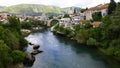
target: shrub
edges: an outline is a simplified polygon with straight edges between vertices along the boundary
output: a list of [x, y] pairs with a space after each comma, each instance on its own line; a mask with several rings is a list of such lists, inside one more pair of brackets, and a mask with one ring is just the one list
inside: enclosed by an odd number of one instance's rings
[[13, 50], [15, 51], [12, 51], [13, 62], [16, 63], [22, 62], [24, 60], [25, 54], [22, 52], [18, 50]]
[[97, 41], [95, 39], [91, 38], [90, 37], [87, 41], [87, 45], [96, 45], [97, 43]]

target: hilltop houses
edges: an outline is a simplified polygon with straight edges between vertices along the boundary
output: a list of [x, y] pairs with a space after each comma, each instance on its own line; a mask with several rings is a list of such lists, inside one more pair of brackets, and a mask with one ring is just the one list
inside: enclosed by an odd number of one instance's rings
[[90, 8], [84, 12], [84, 14], [86, 18], [86, 20], [92, 20], [92, 14], [96, 12], [101, 12], [102, 17], [106, 16], [108, 13], [108, 6], [110, 5], [106, 4], [103, 4], [105, 5], [100, 4], [100, 5]]

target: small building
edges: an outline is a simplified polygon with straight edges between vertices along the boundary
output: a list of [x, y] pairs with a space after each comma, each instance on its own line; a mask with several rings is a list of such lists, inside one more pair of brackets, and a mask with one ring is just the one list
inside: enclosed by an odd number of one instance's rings
[[84, 12], [84, 14], [86, 18], [86, 20], [91, 20], [92, 18], [92, 14], [96, 12], [101, 12], [102, 17], [106, 16], [108, 13], [108, 9], [109, 5], [107, 4], [103, 4], [105, 5], [100, 4], [100, 5], [90, 8]]
[[9, 13], [0, 13], [0, 20], [5, 19], [7, 19], [9, 15], [7, 14]]
[[61, 19], [60, 20], [60, 24], [65, 26], [66, 27], [70, 27], [71, 21], [71, 19], [69, 18], [63, 18]]

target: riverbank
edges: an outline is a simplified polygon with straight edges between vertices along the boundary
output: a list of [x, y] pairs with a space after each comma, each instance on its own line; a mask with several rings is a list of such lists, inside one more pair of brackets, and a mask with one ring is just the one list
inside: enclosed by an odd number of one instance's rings
[[[90, 48], [85, 45], [77, 43], [76, 41], [71, 40], [68, 38], [62, 36], [56, 35], [55, 36], [52, 32], [51, 33], [49, 29], [45, 30], [32, 33], [26, 37], [27, 40], [32, 43], [41, 45], [40, 50], [43, 50], [44, 52], [40, 54], [37, 54], [35, 57], [36, 59], [34, 63], [31, 67], [32, 68], [40, 68], [38, 67], [45, 68], [110, 68], [107, 66], [109, 65], [105, 63], [107, 62], [103, 60], [103, 59], [96, 50], [96, 48]], [[33, 49], [32, 46], [28, 46], [27, 51], [32, 52]], [[29, 67], [24, 67], [27, 68]]]
[[[54, 30], [53, 33], [58, 35], [63, 36], [72, 40], [74, 40], [81, 44], [83, 44], [90, 47], [91, 48], [97, 48], [97, 49], [100, 53], [105, 59], [105, 61], [106, 59], [108, 63], [112, 64], [113, 61], [116, 65], [113, 66], [113, 68], [119, 68], [120, 66], [119, 67], [120, 61], [119, 57], [116, 57], [108, 53], [107, 50], [101, 47], [99, 47], [94, 45], [90, 46], [92, 45], [87, 45], [86, 41], [85, 43], [81, 43], [73, 36], [70, 37], [70, 36], [65, 35], [65, 34]], [[106, 58], [110, 57], [109, 58], [109, 59]]]
[[25, 37], [30, 34], [30, 33], [38, 30], [42, 30], [47, 28], [49, 27], [42, 27], [38, 26], [40, 27], [31, 27], [31, 29], [21, 29], [21, 32], [24, 37]]
[[[111, 68], [120, 68], [120, 59], [107, 53], [105, 49], [101, 48], [98, 48], [99, 52], [100, 53], [102, 57], [104, 57], [105, 60], [109, 63], [110, 67]], [[114, 64], [114, 65], [113, 66], [113, 64]]]

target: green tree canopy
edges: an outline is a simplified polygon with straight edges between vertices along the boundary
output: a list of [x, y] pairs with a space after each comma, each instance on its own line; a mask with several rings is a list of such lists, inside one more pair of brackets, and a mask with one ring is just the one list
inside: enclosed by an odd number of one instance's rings
[[101, 21], [102, 17], [101, 12], [96, 12], [92, 14], [92, 17], [94, 21]]
[[13, 62], [16, 63], [22, 62], [24, 60], [25, 54], [21, 51], [17, 50], [13, 50], [15, 51], [12, 51], [12, 54]]
[[0, 41], [0, 67], [2, 67], [0, 68], [5, 67], [12, 62], [12, 57], [10, 55], [10, 49], [1, 39]]
[[114, 10], [115, 12], [116, 6], [116, 2], [114, 0], [110, 0], [110, 3], [108, 9], [108, 14], [112, 14], [113, 12]]
[[51, 21], [50, 26], [54, 26], [55, 24], [59, 23], [59, 21], [55, 19]]
[[63, 18], [72, 18], [68, 15], [70, 14], [65, 14]]

